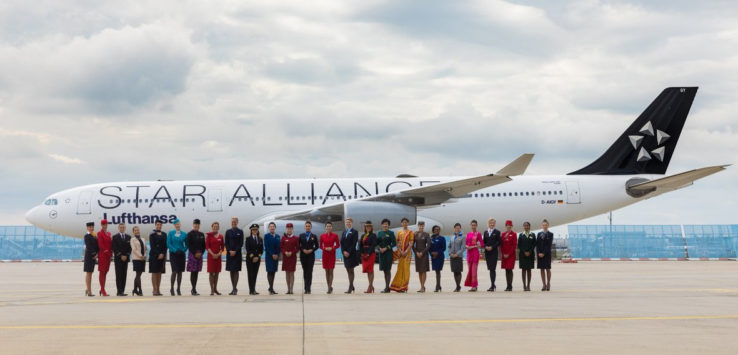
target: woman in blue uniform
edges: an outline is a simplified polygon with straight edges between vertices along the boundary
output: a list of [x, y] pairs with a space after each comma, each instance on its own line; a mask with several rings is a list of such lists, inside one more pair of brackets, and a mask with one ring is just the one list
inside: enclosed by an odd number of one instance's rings
[[239, 219], [232, 216], [231, 223], [231, 229], [227, 230], [225, 236], [226, 262], [226, 271], [230, 271], [230, 278], [232, 286], [232, 290], [228, 295], [237, 295], [237, 284], [238, 286], [240, 272], [242, 268], [242, 248], [244, 244], [244, 232], [238, 226]]
[[175, 219], [173, 222], [175, 229], [168, 232], [167, 241], [167, 246], [169, 250], [170, 265], [172, 270], [172, 273], [170, 282], [170, 295], [174, 296], [175, 292], [174, 285], [176, 280], [177, 285], [176, 294], [181, 297], [180, 287], [181, 289], [182, 274], [185, 269], [186, 258], [185, 253], [187, 250], [186, 242], [187, 236], [181, 229], [181, 224], [179, 219]]
[[436, 286], [434, 292], [439, 292], [442, 290], [440, 282], [441, 282], [441, 271], [442, 271], [445, 259], [446, 241], [445, 237], [440, 235], [440, 227], [436, 225], [432, 226], [431, 245], [429, 250], [432, 270], [434, 270], [436, 275]]
[[549, 226], [549, 222], [544, 219], [542, 223], [542, 231], [538, 233], [536, 242], [537, 262], [537, 267], [540, 271], [543, 286], [542, 291], [550, 291], [551, 267], [553, 233], [548, 230]]
[[94, 296], [91, 291], [91, 287], [92, 273], [94, 272], [95, 264], [99, 250], [98, 242], [94, 232], [94, 221], [86, 223], [87, 232], [84, 237], [85, 249], [83, 270], [85, 273], [86, 290], [85, 295], [90, 297]]
[[264, 238], [265, 260], [270, 295], [274, 295], [277, 294], [273, 287], [276, 272], [278, 271], [280, 250], [280, 236], [276, 232], [276, 225], [274, 222], [270, 222], [268, 226], [269, 232], [265, 234]]

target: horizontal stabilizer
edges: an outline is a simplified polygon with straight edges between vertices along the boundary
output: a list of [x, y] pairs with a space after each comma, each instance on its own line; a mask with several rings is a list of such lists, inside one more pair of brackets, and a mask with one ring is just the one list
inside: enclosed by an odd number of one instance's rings
[[730, 165], [720, 165], [692, 170], [662, 178], [654, 180], [636, 183], [627, 187], [627, 190], [629, 194], [640, 197], [653, 192], [660, 194], [666, 192], [675, 190], [690, 185], [695, 181], [724, 170]]

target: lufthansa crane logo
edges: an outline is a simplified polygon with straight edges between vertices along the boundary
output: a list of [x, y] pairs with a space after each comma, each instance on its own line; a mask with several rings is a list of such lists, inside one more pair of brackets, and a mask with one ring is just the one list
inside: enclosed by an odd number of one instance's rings
[[[640, 135], [629, 135], [630, 141], [634, 149], [638, 151], [637, 162], [648, 162], [654, 157], [660, 161], [663, 162], [665, 155], [665, 146], [661, 145], [670, 138], [670, 135], [658, 129], [654, 130], [652, 123], [649, 120], [639, 131]], [[641, 144], [646, 136], [655, 137], [658, 147], [649, 153]]]

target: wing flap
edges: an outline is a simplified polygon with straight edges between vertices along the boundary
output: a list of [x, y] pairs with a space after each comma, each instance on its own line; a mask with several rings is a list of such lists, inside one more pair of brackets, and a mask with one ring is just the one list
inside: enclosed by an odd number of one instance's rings
[[628, 187], [628, 192], [651, 192], [655, 191], [660, 193], [674, 190], [691, 185], [694, 181], [711, 175], [726, 169], [730, 165], [720, 165], [696, 169], [662, 178], [636, 184]]

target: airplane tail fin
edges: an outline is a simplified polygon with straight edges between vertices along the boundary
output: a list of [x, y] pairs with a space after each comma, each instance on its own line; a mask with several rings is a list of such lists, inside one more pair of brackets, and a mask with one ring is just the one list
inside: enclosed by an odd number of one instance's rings
[[699, 87], [672, 87], [664, 89], [661, 93], [626, 130], [601, 157], [582, 169], [569, 173], [571, 175], [590, 175], [594, 174], [609, 175], [638, 174], [665, 174], [697, 91]]

